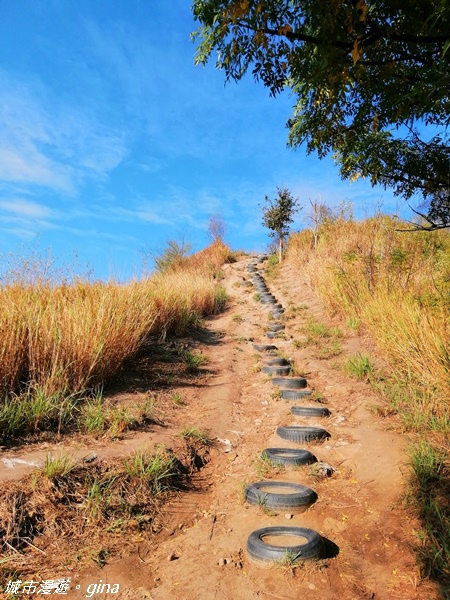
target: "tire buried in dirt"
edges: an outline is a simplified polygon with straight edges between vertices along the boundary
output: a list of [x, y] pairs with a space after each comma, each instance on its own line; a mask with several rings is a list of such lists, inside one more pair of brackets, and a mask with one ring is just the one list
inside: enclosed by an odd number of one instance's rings
[[290, 365], [267, 365], [262, 367], [261, 371], [264, 373], [274, 375], [280, 376], [281, 375], [286, 375], [290, 373], [291, 367]]
[[281, 392], [281, 398], [286, 400], [290, 400], [292, 401], [302, 399], [311, 395], [313, 391], [304, 389], [305, 390], [300, 390], [282, 389]]
[[291, 466], [298, 466], [311, 464], [317, 462], [317, 458], [309, 451], [304, 449], [284, 448], [266, 448], [262, 453], [261, 458], [270, 460], [273, 464]]
[[326, 407], [322, 406], [314, 406], [308, 405], [310, 406], [291, 406], [291, 413], [297, 416], [310, 417], [329, 417], [331, 414], [330, 410]]
[[[268, 509], [274, 509], [291, 510], [302, 509], [314, 503], [317, 499], [317, 494], [312, 489], [300, 484], [290, 482], [269, 480], [267, 481], [262, 481], [251, 484], [246, 487], [245, 494], [246, 501], [250, 504], [256, 506], [262, 506]], [[269, 492], [270, 488], [277, 489], [285, 489], [287, 493], [275, 492]]]
[[273, 384], [281, 387], [293, 389], [301, 389], [307, 387], [307, 382], [305, 378], [299, 377], [293, 377], [289, 378], [283, 377], [275, 378], [272, 381]]
[[[247, 552], [252, 559], [258, 561], [278, 561], [289, 560], [289, 562], [317, 559], [322, 558], [325, 554], [325, 542], [318, 532], [307, 528], [279, 526], [261, 528], [251, 533], [247, 541]], [[294, 546], [278, 546], [264, 542], [264, 537], [269, 537], [279, 536], [297, 536], [300, 538], [306, 539], [306, 543], [302, 543]]]
[[270, 366], [274, 365], [285, 366], [290, 364], [285, 358], [279, 357], [276, 357], [272, 358], [263, 358], [262, 361], [264, 365]]
[[265, 352], [273, 350], [278, 350], [278, 349], [275, 345], [267, 344], [253, 344], [253, 348], [258, 351], [263, 352]]
[[308, 427], [296, 426], [279, 426], [276, 431], [277, 435], [283, 439], [298, 443], [322, 440], [331, 437], [328, 431], [320, 427], [316, 427], [312, 426]]

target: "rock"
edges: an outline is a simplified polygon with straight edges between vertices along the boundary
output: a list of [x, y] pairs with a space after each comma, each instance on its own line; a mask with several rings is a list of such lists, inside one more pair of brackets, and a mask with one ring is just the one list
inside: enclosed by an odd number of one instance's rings
[[287, 520], [289, 520], [293, 518], [293, 514], [287, 513], [284, 515]]
[[171, 554], [167, 557], [168, 558], [166, 559], [170, 562], [178, 559], [179, 558], [175, 553], [173, 553]]
[[220, 558], [218, 562], [218, 566], [222, 566], [221, 567], [227, 564], [227, 559], [223, 558]]

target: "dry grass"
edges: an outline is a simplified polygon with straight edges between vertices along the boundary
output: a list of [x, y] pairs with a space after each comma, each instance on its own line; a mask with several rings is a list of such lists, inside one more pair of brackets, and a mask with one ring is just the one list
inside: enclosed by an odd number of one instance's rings
[[320, 232], [318, 247], [314, 251], [312, 231], [304, 231], [291, 236], [288, 252], [288, 259], [295, 262], [301, 261], [302, 268], [308, 274], [310, 283], [324, 300], [332, 313], [339, 315], [350, 323], [358, 323], [369, 332], [392, 372], [406, 384], [429, 391], [429, 402], [424, 408], [423, 397], [416, 407], [411, 400], [411, 394], [406, 394], [408, 406], [401, 407], [406, 411], [427, 412], [430, 419], [445, 415], [450, 407], [450, 349], [448, 345], [450, 330], [450, 236], [448, 231], [426, 232], [400, 232], [398, 222], [383, 216], [359, 222], [341, 219], [324, 224]]
[[181, 447], [176, 455], [172, 450], [158, 449], [137, 451], [126, 457], [109, 461], [96, 461], [89, 464], [75, 463], [67, 456], [48, 457], [45, 467], [28, 478], [4, 488], [0, 493], [0, 545], [3, 558], [0, 562], [0, 574], [5, 582], [9, 576], [28, 574], [51, 575], [75, 565], [79, 568], [92, 560], [96, 561], [102, 553], [119, 552], [159, 532], [164, 525], [159, 509], [174, 490], [182, 490], [189, 482], [192, 469], [191, 454]]
[[49, 273], [46, 261], [30, 261], [3, 274], [0, 295], [0, 420], [7, 404], [20, 398], [27, 403], [39, 392], [40, 396], [66, 398], [104, 384], [118, 373], [125, 360], [133, 356], [152, 334], [164, 339], [168, 332], [181, 333], [193, 325], [198, 325], [202, 317], [220, 311], [226, 303], [226, 293], [214, 278], [218, 268], [232, 253], [223, 243], [217, 243], [188, 259], [184, 266], [164, 274], [157, 274], [142, 281], [132, 281], [126, 284], [72, 280]]

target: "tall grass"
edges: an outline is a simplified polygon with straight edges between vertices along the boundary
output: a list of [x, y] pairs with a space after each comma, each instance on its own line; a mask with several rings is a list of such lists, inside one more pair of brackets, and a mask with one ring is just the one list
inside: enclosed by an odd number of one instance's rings
[[34, 261], [3, 274], [0, 290], [0, 415], [5, 405], [17, 405], [17, 417], [20, 421], [23, 411], [19, 406], [18, 398], [33, 406], [39, 415], [36, 428], [46, 420], [39, 411], [46, 403], [54, 407], [62, 397], [67, 397], [104, 384], [118, 372], [127, 358], [132, 357], [151, 334], [164, 337], [171, 332], [181, 333], [191, 326], [199, 323], [202, 317], [220, 311], [226, 302], [225, 291], [214, 278], [214, 273], [230, 251], [224, 244], [215, 245], [191, 257], [184, 267], [140, 281], [132, 281], [127, 284], [94, 282], [55, 277], [47, 271], [46, 262]]
[[[342, 219], [329, 220], [321, 226], [317, 245], [315, 249], [313, 231], [304, 231], [291, 236], [288, 248], [288, 260], [303, 271], [330, 311], [341, 316], [352, 328], [363, 327], [375, 342], [387, 365], [382, 381], [371, 380], [389, 401], [392, 410], [400, 414], [405, 428], [418, 434], [411, 450], [411, 472], [408, 500], [423, 524], [417, 534], [419, 541], [417, 552], [421, 573], [439, 582], [443, 597], [450, 597], [450, 507], [449, 420], [450, 400], [450, 232], [446, 230], [431, 232], [417, 231], [403, 232], [396, 230], [409, 228], [388, 217], [379, 216], [360, 222]], [[363, 362], [359, 360], [351, 365], [354, 373], [362, 372]]]
[[424, 408], [429, 418], [445, 417], [450, 407], [450, 237], [448, 231], [424, 232], [403, 232], [397, 230], [406, 228], [390, 217], [380, 216], [360, 222], [340, 219], [325, 223], [320, 230], [317, 248], [313, 248], [313, 234], [309, 230], [292, 235], [288, 247], [288, 260], [301, 265], [311, 284], [323, 299], [330, 311], [341, 316], [349, 322], [361, 324], [371, 335], [391, 370], [396, 377], [428, 394], [428, 404], [424, 407], [422, 393], [420, 402], [415, 407], [410, 394], [404, 396], [406, 404], [402, 408], [407, 412], [417, 410], [423, 415]]

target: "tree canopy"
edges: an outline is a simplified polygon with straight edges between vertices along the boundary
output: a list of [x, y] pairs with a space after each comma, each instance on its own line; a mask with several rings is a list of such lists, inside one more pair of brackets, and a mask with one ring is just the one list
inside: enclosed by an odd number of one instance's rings
[[422, 196], [419, 214], [425, 216], [431, 228], [450, 226], [450, 149], [447, 129], [450, 122], [450, 3], [446, 0], [287, 0], [193, 0], [193, 15], [201, 24], [192, 37], [198, 42], [196, 63], [205, 63], [216, 52], [216, 66], [224, 71], [226, 79], [239, 80], [249, 71], [275, 95], [288, 88], [297, 97], [294, 112], [288, 123], [289, 131], [288, 144], [294, 148], [306, 143], [307, 152], [316, 151], [321, 158], [331, 153], [340, 165], [341, 177], [353, 180], [362, 176], [388, 187], [408, 200], [418, 193]]

